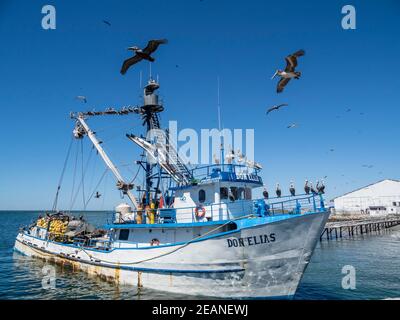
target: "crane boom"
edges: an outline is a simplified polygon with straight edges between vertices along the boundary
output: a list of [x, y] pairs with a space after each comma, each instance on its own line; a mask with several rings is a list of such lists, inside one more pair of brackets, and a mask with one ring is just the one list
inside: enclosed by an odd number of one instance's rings
[[138, 209], [138, 203], [136, 198], [130, 190], [133, 188], [133, 184], [126, 183], [124, 179], [120, 173], [117, 168], [110, 159], [102, 147], [94, 132], [90, 129], [85, 120], [83, 115], [78, 115], [75, 119], [79, 122], [80, 126], [76, 127], [74, 131], [75, 137], [79, 138], [86, 134], [89, 138], [109, 169], [110, 169], [118, 181], [117, 184], [118, 189], [122, 190], [124, 194], [126, 194], [133, 204], [136, 210]]

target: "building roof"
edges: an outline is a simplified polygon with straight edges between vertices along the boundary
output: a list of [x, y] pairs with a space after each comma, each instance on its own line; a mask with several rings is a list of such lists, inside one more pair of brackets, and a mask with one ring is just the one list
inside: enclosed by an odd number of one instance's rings
[[394, 179], [383, 179], [378, 181], [377, 181], [373, 183], [367, 185], [356, 189], [343, 194], [344, 195], [341, 195], [331, 199], [331, 201], [333, 201], [338, 198], [345, 196], [352, 193], [363, 189], [369, 187], [373, 185], [375, 185], [384, 181], [392, 181], [400, 183], [400, 180]]

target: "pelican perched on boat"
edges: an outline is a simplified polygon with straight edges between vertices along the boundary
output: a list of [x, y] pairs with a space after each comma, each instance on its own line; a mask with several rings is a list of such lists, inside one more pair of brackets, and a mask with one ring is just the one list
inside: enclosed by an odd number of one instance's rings
[[295, 188], [294, 183], [295, 182], [291, 181], [289, 190], [291, 195], [291, 196], [295, 196]]
[[245, 156], [241, 151], [240, 149], [237, 149], [236, 156], [237, 154], [237, 160], [235, 160], [239, 163], [243, 163], [241, 162], [245, 161]]
[[307, 195], [310, 193], [310, 189], [309, 182], [308, 180], [305, 180], [304, 190]]
[[235, 158], [235, 153], [233, 149], [230, 149], [232, 150], [228, 153], [227, 154], [225, 157], [226, 162], [229, 164], [231, 164]]
[[279, 183], [277, 183], [276, 188], [276, 194], [278, 198], [281, 197], [282, 192], [281, 191]]
[[120, 72], [124, 75], [131, 66], [137, 63], [142, 60], [147, 60], [154, 63], [155, 59], [150, 55], [154, 52], [155, 52], [160, 44], [166, 44], [168, 41], [165, 39], [162, 39], [158, 40], [150, 40], [147, 45], [144, 49], [140, 49], [140, 48], [136, 46], [130, 47], [127, 49], [132, 51], [136, 54], [134, 56], [124, 61]]
[[316, 187], [319, 194], [324, 194], [325, 186], [323, 180], [320, 181], [322, 182], [317, 181]]
[[269, 197], [269, 194], [266, 188], [264, 187], [263, 193], [263, 197], [266, 199], [270, 198]]
[[312, 182], [310, 182], [310, 189], [312, 194], [316, 195], [318, 193], [314, 188], [312, 184]]
[[274, 79], [277, 75], [281, 77], [280, 81], [278, 82], [277, 89], [277, 93], [278, 93], [282, 92], [284, 88], [292, 78], [299, 79], [302, 73], [294, 70], [297, 66], [297, 58], [304, 55], [306, 51], [302, 50], [298, 50], [298, 51], [290, 55], [285, 58], [287, 64], [285, 70], [276, 70], [275, 74], [273, 75], [271, 79]]

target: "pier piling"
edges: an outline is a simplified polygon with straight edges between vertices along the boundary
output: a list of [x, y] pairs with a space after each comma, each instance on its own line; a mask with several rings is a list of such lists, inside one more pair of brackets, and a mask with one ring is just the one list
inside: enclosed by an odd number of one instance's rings
[[394, 226], [400, 225], [400, 217], [395, 219], [365, 220], [356, 221], [332, 222], [328, 222], [320, 236], [320, 241], [324, 240], [324, 236], [326, 233], [326, 240], [330, 240], [333, 239], [333, 231], [336, 239], [343, 238], [347, 232], [348, 238], [354, 237], [354, 235], [362, 234], [361, 235], [370, 233], [375, 232], [380, 232], [381, 230], [390, 228]]

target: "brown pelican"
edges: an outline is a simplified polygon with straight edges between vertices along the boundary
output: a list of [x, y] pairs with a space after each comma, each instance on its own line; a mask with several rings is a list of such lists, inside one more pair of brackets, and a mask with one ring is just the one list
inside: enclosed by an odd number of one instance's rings
[[269, 194], [266, 188], [264, 188], [263, 195], [264, 198], [267, 199], [269, 198]]
[[304, 190], [307, 195], [310, 193], [310, 188], [308, 180], [305, 180], [305, 183]]
[[310, 183], [310, 187], [311, 193], [315, 195], [316, 193], [317, 195], [317, 192], [314, 188], [311, 182]]
[[273, 111], [278, 110], [282, 107], [288, 106], [288, 104], [278, 104], [280, 105], [275, 105], [269, 108], [266, 113], [268, 114], [269, 113]]
[[293, 181], [291, 181], [290, 188], [289, 189], [291, 196], [295, 196], [295, 189]]
[[294, 70], [297, 66], [297, 58], [304, 55], [306, 51], [302, 50], [300, 50], [290, 55], [285, 58], [287, 64], [285, 70], [277, 70], [271, 79], [274, 79], [276, 75], [280, 76], [281, 78], [277, 86], [277, 93], [278, 93], [282, 92], [285, 86], [287, 85], [291, 78], [299, 79], [302, 73]]
[[319, 194], [324, 194], [325, 186], [323, 182], [323, 180], [321, 180], [321, 184], [318, 180], [316, 186], [316, 187]]
[[281, 191], [279, 183], [277, 183], [276, 190], [276, 194], [278, 198], [281, 197]]
[[131, 66], [135, 64], [144, 59], [154, 63], [155, 59], [150, 55], [154, 52], [155, 52], [160, 44], [166, 44], [168, 41], [165, 39], [161, 39], [159, 40], [150, 40], [147, 45], [143, 50], [136, 46], [130, 47], [129, 46], [128, 50], [132, 50], [136, 54], [134, 56], [124, 61], [120, 72], [124, 75]]

